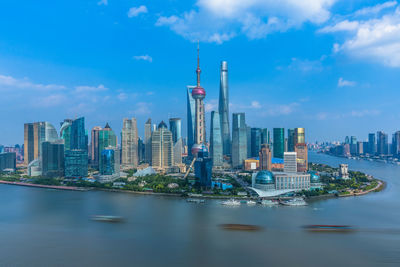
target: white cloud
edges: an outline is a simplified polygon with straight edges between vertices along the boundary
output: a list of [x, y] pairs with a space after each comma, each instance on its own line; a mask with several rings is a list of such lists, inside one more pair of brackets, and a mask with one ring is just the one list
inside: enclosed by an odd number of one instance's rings
[[208, 100], [205, 104], [205, 112], [209, 112], [217, 110], [218, 106], [218, 100], [216, 99], [212, 99]]
[[99, 5], [103, 5], [107, 6], [108, 4], [108, 0], [100, 0], [100, 1], [96, 3]]
[[100, 84], [100, 85], [96, 87], [94, 86], [76, 86], [75, 88], [76, 92], [80, 93], [89, 92], [99, 92], [109, 90], [104, 85]]
[[62, 94], [56, 94], [52, 95], [48, 95], [40, 97], [35, 97], [32, 101], [32, 105], [36, 107], [52, 107], [57, 106], [66, 101], [66, 96]]
[[400, 6], [396, 10], [387, 12], [378, 18], [373, 18], [365, 20], [341, 21], [332, 26], [325, 27], [319, 31], [322, 32], [335, 32], [340, 31], [344, 32], [345, 39], [342, 44], [334, 43], [333, 51], [336, 53], [343, 52], [353, 57], [375, 61], [390, 67], [400, 67]]
[[137, 60], [142, 60], [146, 61], [151, 62], [153, 61], [152, 57], [146, 54], [146, 55], [133, 56], [134, 59]]
[[397, 1], [387, 1], [387, 2], [370, 7], [367, 7], [359, 10], [355, 12], [355, 16], [363, 16], [367, 15], [376, 14], [382, 11], [382, 10], [396, 6], [398, 4]]
[[256, 109], [260, 109], [261, 108], [261, 104], [257, 101], [252, 101], [251, 103], [251, 107]]
[[151, 108], [151, 103], [143, 102], [138, 102], [136, 105], [135, 110], [131, 111], [132, 114], [137, 115], [144, 115], [149, 114], [151, 113], [150, 106]]
[[323, 70], [323, 67], [322, 62], [325, 60], [326, 56], [322, 56], [321, 58], [317, 60], [313, 60], [303, 59], [293, 58], [291, 59], [291, 63], [289, 64], [288, 69], [293, 70], [297, 70], [303, 72], [318, 72]]
[[127, 95], [126, 93], [119, 93], [117, 96], [117, 98], [121, 101], [122, 101], [126, 100], [128, 96]]
[[147, 13], [148, 11], [147, 7], [143, 5], [142, 5], [138, 7], [133, 7], [129, 9], [128, 13], [128, 17], [130, 18], [135, 17], [142, 13]]
[[353, 117], [357, 117], [372, 116], [380, 115], [382, 113], [378, 110], [354, 110], [349, 113], [349, 116]]
[[227, 41], [240, 34], [244, 34], [250, 39], [256, 39], [263, 38], [267, 35], [273, 32], [282, 32], [294, 27], [300, 27], [303, 23], [308, 22], [319, 24], [327, 21], [331, 15], [328, 9], [338, 0], [283, 0], [279, 1], [271, 0], [197, 0], [195, 10], [187, 11], [180, 15], [160, 16], [156, 23], [157, 26], [167, 26], [176, 33], [191, 41], [198, 41], [220, 43]]
[[356, 82], [352, 81], [344, 80], [341, 76], [338, 81], [338, 87], [353, 86], [357, 85], [356, 84]]
[[43, 84], [30, 82], [28, 79], [18, 79], [11, 76], [1, 75], [0, 76], [0, 91], [1, 89], [14, 88], [36, 90], [41, 90], [45, 91], [50, 90], [48, 91], [55, 90], [62, 90], [66, 88], [66, 87], [62, 85], [48, 84]]

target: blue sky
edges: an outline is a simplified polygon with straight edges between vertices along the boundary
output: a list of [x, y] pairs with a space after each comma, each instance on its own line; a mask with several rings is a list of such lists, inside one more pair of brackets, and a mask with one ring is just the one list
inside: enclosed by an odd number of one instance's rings
[[145, 120], [150, 117], [157, 123], [170, 117], [186, 117], [186, 85], [195, 84], [196, 40], [201, 42], [202, 84], [208, 93], [205, 100], [208, 120], [210, 111], [217, 108], [219, 84], [219, 65], [221, 60], [227, 60], [229, 65], [230, 102], [232, 112], [245, 112], [248, 125], [255, 127], [306, 127], [307, 140], [343, 140], [345, 135], [355, 135], [360, 139], [367, 139], [367, 133], [382, 130], [391, 133], [400, 128], [399, 94], [400, 66], [400, 4], [395, 1], [341, 0], [271, 0], [169, 0], [147, 1], [126, 0], [62, 1], [26, 1], [2, 0], [0, 6], [0, 123], [0, 144], [23, 143], [23, 122], [48, 121], [58, 127], [62, 119], [85, 115], [88, 131], [95, 125], [104, 126], [107, 121], [119, 134], [123, 117], [137, 117], [141, 136]]

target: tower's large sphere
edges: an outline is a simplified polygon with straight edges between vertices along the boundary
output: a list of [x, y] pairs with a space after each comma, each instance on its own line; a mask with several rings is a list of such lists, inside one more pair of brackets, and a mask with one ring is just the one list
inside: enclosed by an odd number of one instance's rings
[[199, 86], [200, 87], [195, 87], [192, 91], [192, 97], [195, 99], [204, 99], [206, 95], [206, 93], [204, 89], [205, 88], [203, 88]]

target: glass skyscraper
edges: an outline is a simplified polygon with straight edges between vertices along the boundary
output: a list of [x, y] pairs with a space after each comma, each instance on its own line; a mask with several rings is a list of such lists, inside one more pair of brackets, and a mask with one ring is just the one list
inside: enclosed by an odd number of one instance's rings
[[60, 141], [50, 142], [47, 141], [42, 143], [42, 175], [46, 177], [64, 177], [64, 145], [62, 140], [58, 140]]
[[212, 159], [213, 165], [214, 166], [222, 166], [223, 160], [223, 148], [221, 132], [221, 125], [220, 116], [219, 112], [213, 111], [211, 113], [211, 122], [210, 143], [210, 155]]
[[261, 143], [264, 144], [270, 144], [270, 133], [268, 129], [267, 128], [263, 128], [261, 131]]
[[375, 133], [369, 133], [368, 138], [368, 153], [371, 155], [375, 155], [376, 153], [376, 138]]
[[179, 118], [170, 118], [169, 121], [170, 131], [171, 131], [174, 144], [180, 139], [181, 139], [182, 135], [181, 119]]
[[188, 151], [190, 151], [192, 147], [195, 142], [195, 100], [192, 95], [192, 90], [196, 87], [194, 86], [187, 86], [187, 137]]
[[114, 147], [108, 147], [104, 149], [103, 149], [101, 153], [101, 162], [100, 166], [99, 171], [101, 175], [112, 175], [119, 176], [120, 170], [120, 151], [118, 148]]
[[[108, 123], [107, 123], [105, 127], [100, 131], [99, 132], [99, 155], [101, 155], [101, 153], [104, 149], [110, 146], [112, 147], [116, 147], [117, 145], [117, 138], [114, 132], [111, 128]], [[99, 166], [101, 163], [101, 156], [99, 158]]]
[[385, 133], [381, 131], [378, 131], [377, 134], [377, 154], [380, 155], [388, 155], [388, 135]]
[[250, 126], [246, 126], [246, 130], [247, 144], [247, 156], [245, 157], [249, 158], [252, 157], [251, 144], [251, 128]]
[[123, 126], [121, 134], [121, 140], [122, 158], [121, 162], [124, 166], [128, 167], [132, 167], [136, 168], [138, 165], [138, 135], [137, 122], [135, 118], [129, 119], [125, 118], [123, 121]]
[[152, 138], [152, 166], [159, 169], [164, 169], [172, 166], [174, 162], [172, 133], [168, 129], [167, 125], [162, 121], [158, 126], [157, 130], [153, 131]]
[[245, 120], [245, 113], [233, 113], [232, 118], [232, 168], [239, 168], [243, 166], [243, 162], [247, 157], [247, 128]]
[[145, 152], [144, 154], [145, 162], [151, 165], [151, 161], [152, 157], [151, 155], [152, 147], [151, 141], [152, 131], [152, 125], [151, 118], [150, 118], [146, 121], [145, 126], [145, 133], [144, 142], [143, 140]]
[[287, 146], [287, 151], [290, 152], [294, 152], [295, 150], [295, 130], [293, 129], [288, 129]]
[[65, 151], [65, 177], [68, 178], [80, 178], [87, 177], [88, 173], [88, 154], [86, 150], [80, 149], [71, 149], [73, 150], [69, 150]]
[[80, 118], [73, 120], [71, 125], [70, 136], [70, 149], [78, 149], [88, 151], [88, 141], [87, 134], [85, 130], [85, 121], [84, 117], [80, 117]]
[[285, 144], [284, 128], [273, 128], [273, 155], [275, 158], [279, 158], [283, 159], [284, 157], [284, 149], [285, 147], [284, 142]]
[[261, 129], [259, 128], [251, 128], [251, 157], [258, 157], [261, 147], [262, 142], [261, 137]]
[[231, 155], [231, 140], [229, 124], [229, 98], [228, 75], [228, 65], [226, 61], [221, 61], [220, 80], [219, 104], [218, 108], [221, 126], [221, 132], [223, 147], [223, 155]]

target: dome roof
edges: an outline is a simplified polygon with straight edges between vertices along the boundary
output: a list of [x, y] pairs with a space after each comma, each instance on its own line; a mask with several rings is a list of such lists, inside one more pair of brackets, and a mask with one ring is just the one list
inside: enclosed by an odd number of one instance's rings
[[312, 171], [309, 172], [310, 176], [310, 182], [313, 183], [319, 183], [320, 181], [320, 176], [316, 173], [318, 172]]
[[161, 121], [158, 126], [158, 130], [159, 129], [163, 128], [168, 129], [168, 128], [167, 124], [163, 121]]
[[204, 98], [206, 96], [206, 92], [205, 92], [204, 88], [203, 88], [200, 86], [196, 87], [192, 90], [192, 96], [195, 98]]
[[255, 180], [256, 184], [274, 184], [275, 182], [274, 177], [272, 173], [273, 172], [267, 171], [261, 171], [257, 173]]

